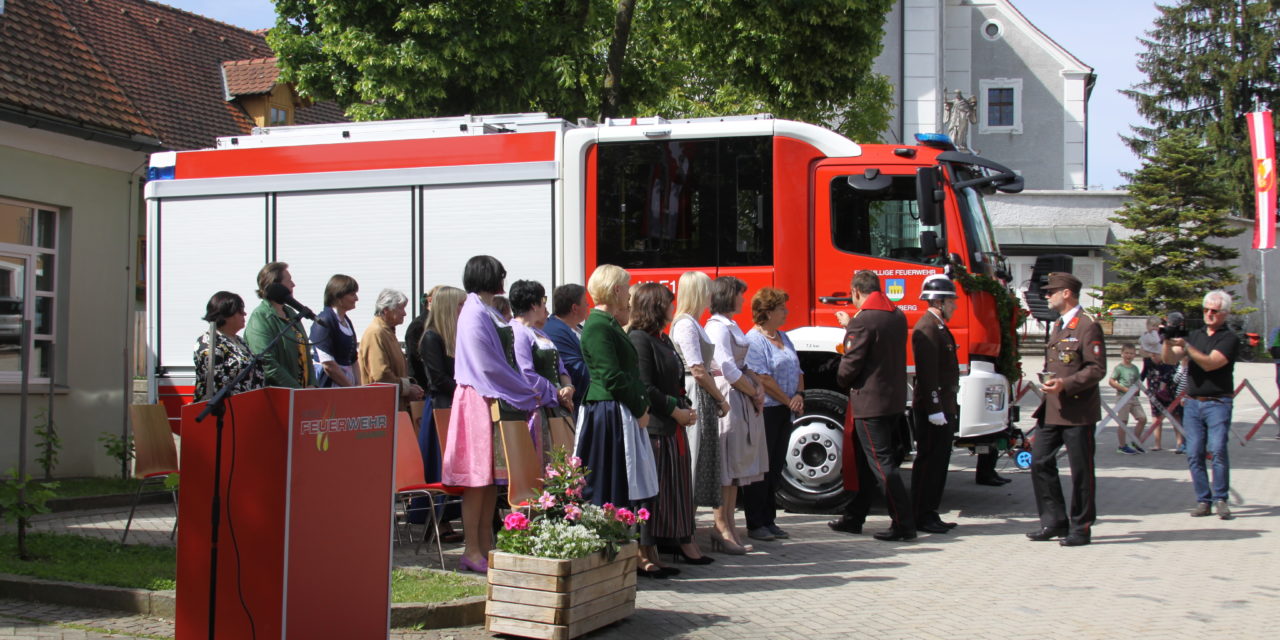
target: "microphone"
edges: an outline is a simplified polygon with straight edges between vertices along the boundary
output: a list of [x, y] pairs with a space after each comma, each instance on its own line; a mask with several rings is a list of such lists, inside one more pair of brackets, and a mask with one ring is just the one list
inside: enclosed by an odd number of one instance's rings
[[274, 283], [267, 286], [264, 292], [267, 300], [273, 303], [280, 304], [290, 307], [303, 317], [312, 321], [316, 320], [316, 314], [307, 307], [295, 299], [284, 285], [278, 283]]

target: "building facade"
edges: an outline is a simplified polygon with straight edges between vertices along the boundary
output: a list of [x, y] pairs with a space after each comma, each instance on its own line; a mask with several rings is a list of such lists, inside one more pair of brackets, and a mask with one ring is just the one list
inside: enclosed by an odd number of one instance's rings
[[[277, 83], [278, 70], [263, 35], [146, 0], [6, 0], [0, 4], [0, 444], [0, 473], [17, 465], [23, 377], [27, 382], [27, 434], [52, 422], [63, 446], [54, 474], [60, 477], [119, 474], [120, 462], [109, 457], [98, 440], [104, 434], [125, 435], [135, 367], [135, 339], [142, 295], [142, 186], [151, 152], [211, 147], [218, 136], [241, 134], [274, 122], [307, 123], [341, 121], [341, 111], [331, 104], [306, 105], [288, 86]], [[26, 454], [33, 475], [37, 440], [32, 436]], [[23, 371], [20, 354], [27, 345], [30, 365]], [[24, 342], [19, 334], [24, 320], [32, 331]]]

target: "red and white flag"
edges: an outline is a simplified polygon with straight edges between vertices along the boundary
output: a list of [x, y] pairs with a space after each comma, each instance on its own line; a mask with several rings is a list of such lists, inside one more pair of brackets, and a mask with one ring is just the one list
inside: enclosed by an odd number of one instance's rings
[[1276, 245], [1275, 233], [1277, 201], [1277, 186], [1275, 140], [1271, 111], [1260, 111], [1246, 114], [1251, 143], [1255, 181], [1254, 185], [1257, 207], [1254, 239], [1253, 249], [1274, 249]]

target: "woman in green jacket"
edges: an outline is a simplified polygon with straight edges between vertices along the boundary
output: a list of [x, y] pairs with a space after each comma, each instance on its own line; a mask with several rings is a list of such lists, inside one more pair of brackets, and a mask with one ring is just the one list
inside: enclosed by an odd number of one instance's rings
[[614, 265], [599, 265], [588, 281], [587, 288], [596, 305], [586, 319], [581, 336], [582, 353], [590, 372], [590, 383], [578, 419], [576, 454], [590, 471], [583, 496], [596, 505], [631, 506], [657, 495], [658, 485], [653, 453], [645, 429], [649, 420], [647, 390], [637, 374], [638, 360], [635, 348], [620, 326], [629, 320], [629, 273]]
[[291, 296], [295, 286], [286, 262], [272, 262], [262, 267], [257, 278], [257, 295], [263, 301], [252, 312], [246, 324], [244, 341], [253, 353], [262, 353], [261, 363], [267, 386], [276, 387], [303, 388], [314, 386], [313, 367], [307, 335], [297, 323], [272, 345], [271, 342], [298, 314], [281, 304], [266, 300], [266, 288], [273, 284], [280, 284], [287, 288]]

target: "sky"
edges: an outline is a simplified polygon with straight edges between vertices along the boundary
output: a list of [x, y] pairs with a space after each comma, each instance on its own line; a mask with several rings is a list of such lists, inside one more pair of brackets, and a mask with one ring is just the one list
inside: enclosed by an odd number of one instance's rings
[[[1120, 173], [1137, 170], [1139, 160], [1118, 137], [1128, 134], [1130, 125], [1141, 121], [1132, 102], [1117, 91], [1131, 87], [1143, 79], [1136, 68], [1137, 54], [1142, 50], [1138, 40], [1151, 26], [1158, 13], [1152, 0], [1012, 0], [1013, 4], [1039, 29], [1087, 65], [1093, 67], [1098, 78], [1089, 103], [1088, 180], [1091, 189], [1114, 189], [1126, 183]], [[159, 0], [166, 4], [248, 29], [270, 28], [275, 22], [274, 6], [270, 0]], [[581, 114], [557, 114], [571, 119]]]

